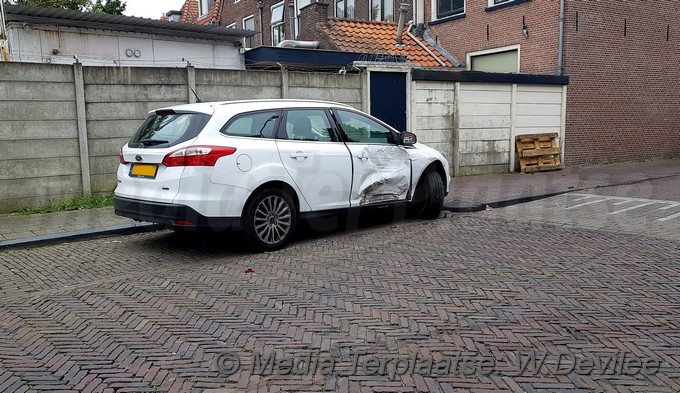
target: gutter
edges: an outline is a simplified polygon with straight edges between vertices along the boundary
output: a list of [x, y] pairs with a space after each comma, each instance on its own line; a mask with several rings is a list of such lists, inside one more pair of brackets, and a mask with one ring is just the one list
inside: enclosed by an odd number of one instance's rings
[[565, 0], [560, 0], [559, 28], [558, 54], [558, 64], [557, 75], [563, 75], [563, 57], [564, 35], [564, 24], [565, 14], [564, 10], [565, 6]]
[[444, 62], [433, 52], [417, 38], [410, 32], [413, 25], [414, 24], [410, 23], [407, 30], [406, 31], [407, 35], [412, 39], [430, 55], [442, 66], [446, 67], [446, 63]]

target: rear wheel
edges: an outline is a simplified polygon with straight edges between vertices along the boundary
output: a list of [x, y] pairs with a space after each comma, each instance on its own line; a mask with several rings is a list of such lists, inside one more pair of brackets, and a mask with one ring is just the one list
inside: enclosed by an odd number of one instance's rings
[[410, 207], [411, 213], [418, 217], [428, 219], [433, 219], [438, 217], [442, 209], [444, 198], [444, 187], [443, 180], [435, 170], [428, 170], [422, 177], [415, 191], [414, 197]]
[[261, 250], [270, 251], [282, 248], [294, 234], [297, 225], [298, 215], [297, 210], [292, 198], [284, 190], [272, 189], [266, 189], [259, 192], [249, 203], [245, 210], [243, 226], [245, 240], [249, 247]]

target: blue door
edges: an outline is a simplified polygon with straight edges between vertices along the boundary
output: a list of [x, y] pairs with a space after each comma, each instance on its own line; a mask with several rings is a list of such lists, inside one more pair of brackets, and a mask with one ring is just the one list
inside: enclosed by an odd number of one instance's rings
[[384, 72], [370, 72], [370, 113], [374, 116], [390, 125], [400, 131], [406, 131], [406, 73]]

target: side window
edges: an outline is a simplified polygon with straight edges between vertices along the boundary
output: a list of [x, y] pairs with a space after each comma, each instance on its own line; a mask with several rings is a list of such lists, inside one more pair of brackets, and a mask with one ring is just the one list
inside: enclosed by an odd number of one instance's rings
[[265, 138], [273, 138], [276, 128], [277, 121], [279, 117], [278, 112], [274, 111], [266, 111], [264, 112], [258, 112], [241, 115], [227, 123], [227, 124], [220, 132], [226, 135], [233, 136]]
[[377, 122], [363, 115], [353, 112], [342, 110], [334, 110], [337, 115], [348, 142], [367, 143], [394, 143], [391, 130]]
[[291, 110], [287, 111], [285, 126], [280, 135], [281, 138], [292, 140], [313, 141], [336, 141], [332, 129], [331, 124], [324, 109], [302, 109], [300, 110]]

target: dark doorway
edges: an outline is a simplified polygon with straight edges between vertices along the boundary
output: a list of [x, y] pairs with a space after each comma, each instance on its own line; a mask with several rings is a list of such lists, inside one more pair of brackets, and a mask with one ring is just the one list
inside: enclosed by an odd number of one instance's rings
[[406, 131], [406, 84], [407, 73], [383, 72], [370, 72], [370, 113], [374, 116], [390, 125], [400, 131]]

